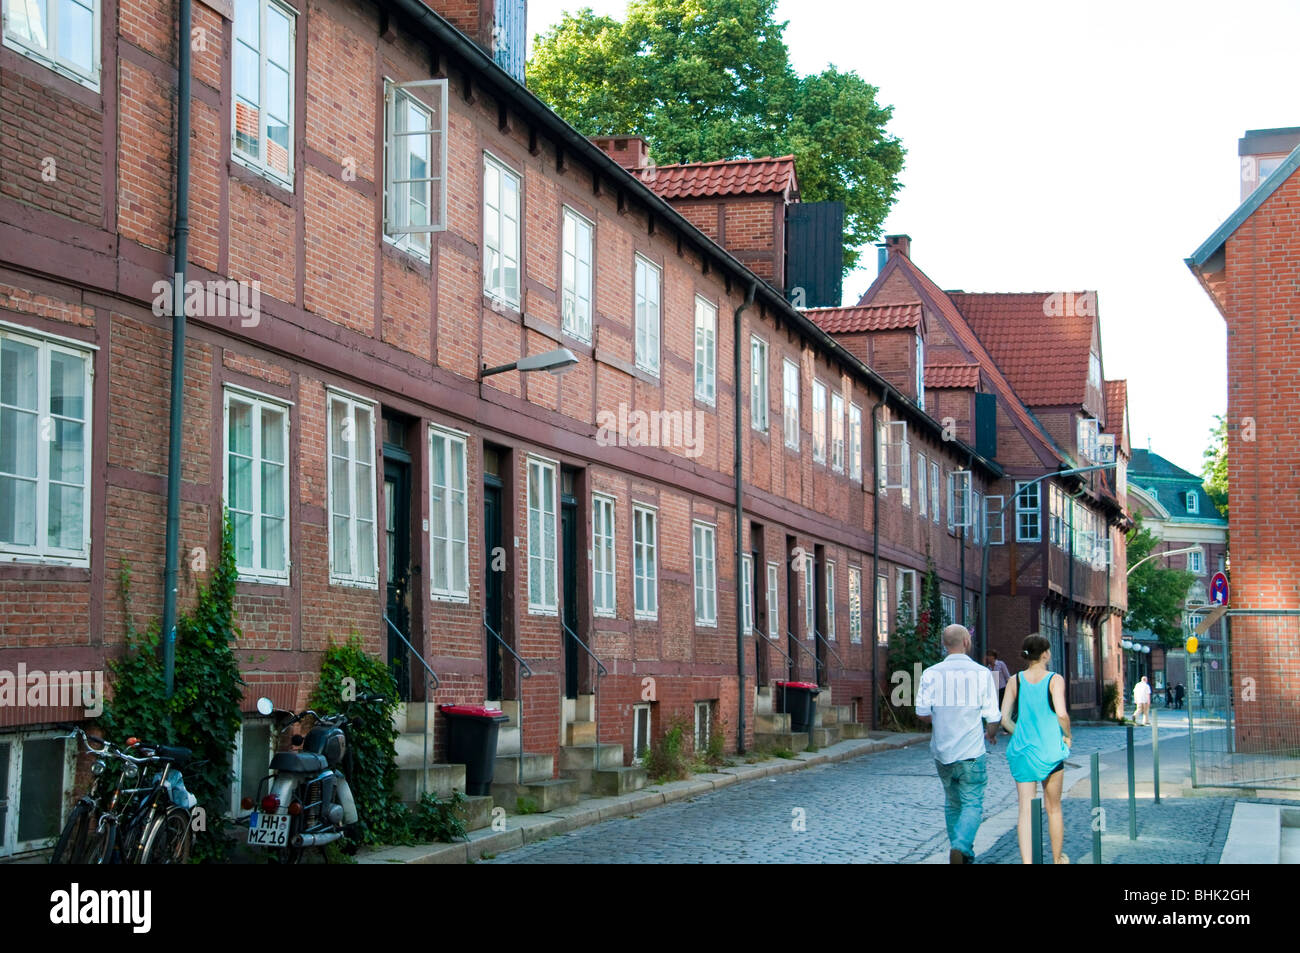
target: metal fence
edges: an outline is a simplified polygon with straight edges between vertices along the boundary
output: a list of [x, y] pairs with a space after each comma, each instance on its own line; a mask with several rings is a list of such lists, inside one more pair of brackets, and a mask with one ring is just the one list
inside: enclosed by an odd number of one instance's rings
[[1193, 787], [1236, 787], [1254, 789], [1300, 789], [1300, 635], [1300, 611], [1270, 610], [1232, 610], [1201, 639], [1196, 653], [1170, 652], [1185, 657], [1191, 776]]

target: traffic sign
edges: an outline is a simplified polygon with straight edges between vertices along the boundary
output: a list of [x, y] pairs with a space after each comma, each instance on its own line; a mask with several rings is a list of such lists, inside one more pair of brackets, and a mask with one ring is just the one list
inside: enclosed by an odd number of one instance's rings
[[1227, 605], [1229, 601], [1229, 586], [1227, 578], [1224, 572], [1220, 571], [1214, 574], [1211, 580], [1209, 592], [1209, 600], [1212, 604]]

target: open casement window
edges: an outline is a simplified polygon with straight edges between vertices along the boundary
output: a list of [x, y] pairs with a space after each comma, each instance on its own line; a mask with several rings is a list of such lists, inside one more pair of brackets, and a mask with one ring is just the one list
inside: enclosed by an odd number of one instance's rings
[[517, 310], [520, 304], [520, 265], [521, 251], [520, 228], [520, 176], [492, 156], [485, 153], [483, 182], [484, 246], [484, 294]]
[[986, 537], [989, 545], [1001, 545], [1005, 542], [1004, 497], [1000, 495], [986, 497], [984, 501], [984, 517]]
[[93, 381], [91, 352], [45, 338], [21, 334], [0, 328], [0, 561], [37, 561], [88, 566], [90, 555], [90, 477]]
[[225, 396], [226, 469], [225, 502], [233, 528], [236, 564], [241, 580], [288, 585], [290, 524], [289, 517], [289, 410], [287, 404], [246, 392], [227, 389]]
[[1090, 418], [1081, 418], [1078, 422], [1077, 439], [1078, 453], [1085, 461], [1096, 462], [1098, 450], [1099, 425], [1097, 420]]
[[329, 392], [329, 425], [330, 583], [376, 588], [378, 584], [376, 537], [373, 404], [342, 393]]
[[906, 421], [884, 421], [881, 430], [881, 489], [891, 489], [910, 490], [910, 448]]
[[948, 475], [948, 527], [950, 531], [971, 527], [972, 522], [973, 491], [970, 470], [955, 470]]
[[[427, 260], [430, 247], [429, 233], [446, 229], [446, 167], [445, 132], [447, 87], [444, 79], [385, 84], [386, 125], [385, 152], [386, 159], [384, 236], [400, 248]], [[436, 105], [431, 108], [415, 91], [422, 88]]]
[[778, 590], [780, 566], [775, 562], [768, 562], [767, 567], [767, 628], [766, 637], [775, 639], [780, 626], [779, 588]]
[[586, 343], [592, 341], [592, 276], [593, 226], [589, 220], [566, 207], [563, 211], [562, 241], [562, 327], [565, 332]]
[[291, 188], [293, 183], [296, 12], [275, 0], [235, 0], [233, 24], [233, 156], [237, 161]]
[[100, 89], [100, 72], [101, 0], [4, 0], [4, 45], [16, 50], [58, 73], [94, 90]]

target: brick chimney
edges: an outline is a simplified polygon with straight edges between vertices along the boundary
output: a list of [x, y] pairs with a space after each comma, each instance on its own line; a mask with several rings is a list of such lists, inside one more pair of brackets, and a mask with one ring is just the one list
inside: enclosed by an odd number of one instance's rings
[[623, 167], [630, 170], [644, 170], [649, 164], [648, 142], [641, 136], [605, 136], [592, 138], [592, 142], [600, 148]]
[[888, 254], [900, 254], [904, 257], [910, 259], [910, 236], [903, 234], [885, 236], [885, 247]]

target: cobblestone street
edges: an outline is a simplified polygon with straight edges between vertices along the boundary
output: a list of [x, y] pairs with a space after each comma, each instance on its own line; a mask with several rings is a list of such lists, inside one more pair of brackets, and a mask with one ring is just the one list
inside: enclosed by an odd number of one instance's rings
[[[640, 863], [919, 862], [947, 849], [940, 784], [927, 745], [923, 744], [732, 786], [719, 792], [550, 838], [497, 856], [493, 863]], [[1125, 731], [1117, 726], [1079, 726], [1075, 732], [1067, 785], [1083, 777], [1084, 796], [1089, 754], [1123, 751]], [[1015, 806], [1015, 787], [1005, 763], [1005, 734], [989, 752], [989, 782], [985, 799], [985, 819]], [[1202, 856], [1211, 850], [1213, 832], [1222, 826], [1220, 799], [1195, 800], [1172, 820], [1175, 830], [1185, 823], [1212, 832], [1202, 843]], [[1090, 848], [1087, 801], [1067, 800], [1067, 852], [1080, 859]], [[1014, 829], [999, 838], [983, 862], [1016, 862]], [[1161, 740], [1185, 737], [1187, 728], [1161, 722]], [[1122, 802], [1111, 807], [1111, 817], [1126, 817]], [[1138, 733], [1139, 744], [1150, 737]]]

